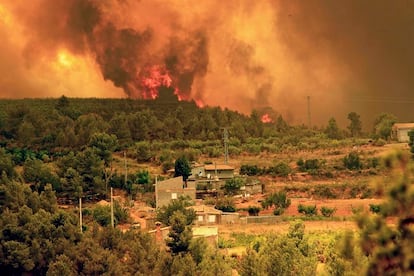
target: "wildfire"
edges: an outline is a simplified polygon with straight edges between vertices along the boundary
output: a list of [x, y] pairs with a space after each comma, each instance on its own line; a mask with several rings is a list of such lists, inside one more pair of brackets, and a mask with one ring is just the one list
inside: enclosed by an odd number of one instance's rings
[[194, 100], [196, 104], [199, 108], [203, 108], [205, 105], [205, 103], [200, 99], [196, 99]]
[[[186, 94], [181, 92], [176, 86], [174, 81], [169, 72], [164, 66], [156, 65], [152, 65], [154, 66], [149, 66], [141, 70], [140, 74], [137, 76], [139, 84], [139, 89], [141, 93], [142, 98], [147, 99], [155, 99], [159, 97], [159, 89], [162, 87], [173, 88], [173, 93], [177, 98], [178, 101], [187, 101], [192, 100]], [[205, 106], [205, 103], [200, 99], [193, 99], [197, 106], [201, 108]]]
[[74, 62], [74, 59], [67, 51], [63, 50], [58, 53], [57, 58], [58, 63], [62, 66], [68, 68], [72, 66]]
[[158, 91], [161, 86], [171, 87], [172, 83], [172, 80], [167, 70], [159, 65], [154, 65], [144, 69], [142, 76], [139, 76], [140, 80], [140, 84], [142, 91], [142, 96], [147, 99], [154, 99], [158, 97]]
[[263, 123], [269, 123], [273, 122], [273, 121], [269, 114], [265, 113], [267, 114], [262, 115], [261, 120]]

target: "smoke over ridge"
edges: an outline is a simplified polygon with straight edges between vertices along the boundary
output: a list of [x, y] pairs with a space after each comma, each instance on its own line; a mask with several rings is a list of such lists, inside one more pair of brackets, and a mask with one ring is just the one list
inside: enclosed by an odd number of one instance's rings
[[201, 101], [209, 105], [217, 105], [248, 113], [254, 108], [271, 107], [291, 122], [306, 122], [307, 95], [311, 97], [312, 123], [326, 123], [330, 117], [337, 116], [341, 122], [349, 111], [355, 111], [370, 119], [379, 112], [392, 112], [403, 120], [413, 120], [411, 113], [414, 97], [410, 91], [414, 86], [414, 20], [414, 1], [330, 1], [326, 0], [292, 1], [265, 0], [247, 1], [143, 0], [139, 1], [125, 0], [42, 0], [24, 1], [4, 0], [0, 5], [0, 33], [3, 42], [0, 46], [0, 97], [14, 98], [29, 97], [57, 97], [63, 94], [72, 97], [116, 97], [155, 98], [159, 84], [172, 86], [180, 99]]

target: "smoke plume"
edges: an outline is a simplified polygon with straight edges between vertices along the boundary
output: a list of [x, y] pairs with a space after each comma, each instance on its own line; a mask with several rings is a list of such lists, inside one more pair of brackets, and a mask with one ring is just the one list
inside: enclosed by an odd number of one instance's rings
[[313, 124], [326, 124], [331, 116], [346, 124], [346, 115], [353, 110], [361, 115], [363, 120], [370, 120], [381, 111], [396, 114], [403, 121], [414, 120], [411, 114], [414, 97], [410, 91], [414, 86], [414, 12], [414, 1], [340, 1], [318, 0], [303, 1], [295, 0], [285, 1], [269, 0], [247, 1], [143, 0], [139, 1], [127, 0], [40, 0], [24, 1], [4, 0], [0, 5], [0, 34], [3, 39], [0, 48], [0, 97], [7, 98], [38, 97], [57, 97], [63, 94], [70, 97], [108, 97], [157, 98], [159, 85], [171, 87], [179, 99], [220, 106], [248, 113], [255, 109], [271, 108], [292, 123], [304, 123], [308, 120], [307, 99], [310, 95], [310, 111]]

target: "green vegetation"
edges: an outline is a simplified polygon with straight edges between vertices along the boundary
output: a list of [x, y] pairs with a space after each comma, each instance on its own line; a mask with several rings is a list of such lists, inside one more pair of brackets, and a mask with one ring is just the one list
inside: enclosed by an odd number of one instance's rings
[[239, 193], [240, 192], [240, 188], [245, 184], [245, 179], [240, 177], [236, 177], [226, 180], [224, 185], [223, 188], [226, 195], [235, 195]]
[[331, 208], [323, 206], [320, 209], [321, 214], [325, 217], [332, 217], [336, 211], [336, 208]]
[[316, 205], [307, 205], [299, 204], [298, 207], [298, 212], [306, 215], [307, 216], [315, 216], [319, 213], [318, 212]]
[[262, 201], [262, 206], [265, 210], [274, 206], [274, 215], [279, 215], [283, 214], [284, 210], [290, 206], [291, 202], [291, 200], [289, 199], [284, 191], [280, 191], [272, 194], [266, 197], [264, 201]]
[[229, 197], [222, 197], [218, 199], [217, 199], [215, 204], [215, 208], [224, 212], [236, 212], [236, 207], [233, 198]]
[[408, 133], [409, 137], [409, 142], [408, 142], [410, 149], [411, 154], [412, 152], [412, 156], [414, 156], [414, 130], [410, 130]]
[[355, 152], [352, 152], [343, 158], [343, 163], [346, 168], [352, 170], [357, 170], [362, 168], [362, 163], [360, 159], [359, 154]]
[[[413, 166], [411, 159], [402, 152], [385, 160], [384, 167], [376, 156], [375, 146], [385, 145], [390, 138], [392, 123], [397, 120], [392, 114], [381, 114], [376, 121], [373, 134], [362, 134], [360, 116], [354, 112], [347, 114], [350, 121], [347, 131], [340, 129], [335, 118], [330, 118], [326, 127], [291, 126], [279, 115], [274, 122], [263, 124], [258, 111], [254, 111], [248, 116], [225, 109], [207, 107], [199, 110], [193, 102], [176, 102], [162, 105], [159, 100], [149, 101], [125, 99], [73, 99], [62, 96], [58, 99], [0, 100], [0, 271], [6, 275], [106, 275], [231, 275], [234, 268], [241, 275], [316, 275], [318, 263], [323, 263], [326, 274], [343, 275], [407, 275], [414, 269], [412, 221], [413, 199]], [[280, 215], [291, 205], [291, 193], [319, 199], [350, 198], [363, 198], [386, 195], [388, 199], [382, 204], [371, 204], [369, 213], [360, 206], [351, 207], [361, 230], [353, 232], [327, 233], [306, 233], [303, 221], [292, 221], [287, 234], [271, 233], [261, 236], [234, 233], [229, 240], [219, 237], [218, 248], [245, 247], [243, 253], [233, 259], [201, 239], [193, 239], [191, 229], [196, 216], [187, 199], [180, 199], [156, 210], [157, 220], [170, 227], [167, 240], [161, 245], [149, 234], [138, 229], [123, 231], [111, 227], [110, 206], [95, 204], [100, 200], [108, 198], [110, 186], [126, 193], [129, 201], [124, 205], [115, 200], [115, 226], [130, 221], [128, 207], [132, 199], [154, 204], [153, 169], [165, 172], [172, 168], [186, 179], [190, 174], [190, 162], [223, 157], [222, 127], [229, 128], [228, 148], [231, 158], [246, 157], [240, 167], [240, 174], [276, 182], [281, 179], [289, 184], [268, 190], [262, 203], [263, 210], [253, 204], [242, 209], [254, 217], [271, 209], [274, 215]], [[235, 197], [247, 178], [243, 176], [228, 180], [216, 198], [208, 200], [219, 210], [233, 213], [237, 210]], [[297, 207], [304, 220], [332, 220], [337, 208], [302, 204]], [[367, 179], [372, 174], [378, 175], [387, 183], [379, 183], [377, 192]], [[78, 203], [80, 197], [88, 205], [82, 211], [84, 225], [80, 226]], [[133, 169], [123, 170], [126, 159], [133, 160]], [[390, 216], [398, 219], [395, 225], [386, 224]], [[413, 132], [410, 132], [410, 146], [413, 153]], [[283, 217], [279, 220], [294, 220], [297, 216]], [[365, 136], [370, 135], [375, 139], [371, 145]], [[295, 181], [295, 177], [305, 178], [299, 185]], [[370, 147], [371, 151], [359, 151], [360, 147]], [[58, 202], [65, 205], [65, 209], [59, 208]], [[351, 147], [357, 148], [349, 153]], [[317, 178], [318, 184], [312, 183]]]

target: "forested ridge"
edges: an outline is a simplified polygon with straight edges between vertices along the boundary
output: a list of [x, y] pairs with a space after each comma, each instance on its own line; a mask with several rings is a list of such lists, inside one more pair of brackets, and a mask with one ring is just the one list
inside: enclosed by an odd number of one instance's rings
[[[20, 275], [24, 273], [39, 275], [230, 275], [236, 271], [241, 275], [315, 275], [321, 263], [326, 273], [334, 275], [357, 275], [363, 273], [370, 275], [407, 273], [414, 270], [412, 221], [413, 199], [413, 166], [411, 158], [405, 151], [381, 160], [368, 159], [360, 160], [358, 154], [352, 152], [343, 159], [343, 164], [327, 168], [360, 173], [364, 167], [368, 173], [376, 174], [381, 163], [381, 169], [388, 172], [387, 177], [378, 182], [378, 193], [386, 198], [384, 204], [376, 206], [376, 214], [356, 214], [359, 232], [305, 233], [303, 221], [292, 221], [288, 233], [241, 237], [235, 241], [246, 247], [245, 255], [232, 257], [201, 239], [192, 239], [191, 227], [195, 217], [185, 202], [177, 201], [157, 211], [157, 218], [171, 228], [167, 242], [161, 246], [146, 232], [136, 229], [124, 231], [112, 227], [109, 206], [86, 207], [82, 212], [85, 221], [81, 228], [76, 206], [80, 197], [93, 202], [108, 198], [109, 187], [122, 189], [130, 197], [140, 194], [148, 198], [148, 204], [153, 206], [153, 180], [147, 170], [133, 171], [126, 178], [122, 171], [117, 171], [115, 155], [134, 159], [139, 163], [156, 165], [164, 171], [174, 167], [174, 160], [197, 161], [198, 157], [217, 158], [223, 156], [223, 128], [230, 132], [228, 142], [230, 156], [235, 157], [242, 154], [259, 155], [263, 152], [291, 154], [299, 150], [329, 149], [334, 156], [339, 147], [375, 143], [382, 146], [390, 137], [391, 125], [397, 119], [389, 114], [380, 114], [372, 133], [362, 133], [359, 114], [349, 113], [350, 124], [346, 130], [338, 127], [334, 118], [330, 118], [326, 127], [292, 126], [275, 113], [272, 122], [262, 123], [260, 111], [253, 111], [249, 116], [217, 107], [198, 108], [194, 102], [180, 102], [167, 95], [153, 101], [122, 99], [76, 99], [63, 96], [57, 99], [0, 100], [0, 271], [6, 275]], [[267, 174], [285, 177], [292, 171], [289, 165], [278, 161], [273, 167], [261, 167], [254, 164], [246, 164], [239, 169], [242, 174], [251, 175]], [[332, 177], [331, 171], [326, 172], [326, 161], [317, 159], [306, 160], [298, 159], [296, 164], [299, 171], [322, 177]], [[264, 206], [285, 208], [290, 202], [283, 193], [274, 193], [264, 200]], [[128, 221], [128, 211], [119, 202], [115, 202], [115, 226]], [[241, 186], [236, 179], [223, 187], [230, 196]], [[72, 207], [64, 210], [58, 203], [62, 199]], [[226, 241], [219, 241], [219, 249], [226, 249]], [[387, 225], [389, 217], [396, 219], [395, 225]]]

